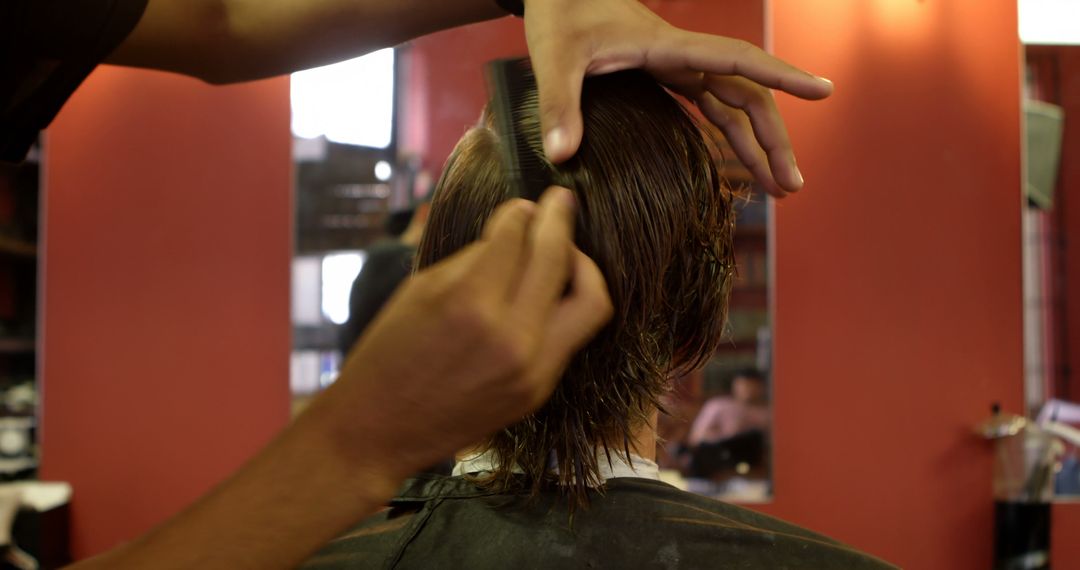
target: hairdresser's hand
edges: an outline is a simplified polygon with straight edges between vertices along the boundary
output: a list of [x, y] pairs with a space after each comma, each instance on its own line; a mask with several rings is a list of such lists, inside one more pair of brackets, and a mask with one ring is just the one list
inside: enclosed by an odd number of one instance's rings
[[81, 570], [220, 568], [293, 568], [351, 525], [385, 505], [405, 477], [454, 453], [539, 407], [550, 396], [569, 358], [607, 322], [613, 310], [600, 269], [573, 246], [574, 206], [566, 189], [549, 190], [538, 204], [517, 200], [504, 205], [492, 216], [481, 240], [414, 277], [393, 297], [350, 354], [337, 382], [312, 402], [308, 409], [250, 462], [198, 502], [143, 537], [78, 565]]
[[[347, 434], [368, 449], [376, 446], [381, 461], [388, 461], [403, 476], [443, 459], [537, 409], [552, 393], [568, 360], [612, 317], [612, 307], [604, 279], [596, 265], [573, 246], [574, 205], [568, 190], [551, 188], [537, 204], [518, 199], [502, 205], [489, 220], [481, 240], [411, 278], [393, 298], [347, 358], [341, 377], [324, 395], [324, 400], [355, 403], [354, 416], [341, 429], [357, 426], [357, 433]], [[360, 426], [379, 426], [378, 434], [360, 430]], [[355, 421], [357, 413], [365, 415], [362, 424]]]
[[801, 188], [803, 184], [784, 125], [769, 89], [778, 89], [805, 99], [822, 99], [832, 94], [832, 83], [802, 71], [743, 41], [682, 30], [671, 26], [637, 0], [526, 0], [526, 35], [539, 86], [542, 126], [545, 133], [545, 149], [550, 159], [559, 163], [575, 154], [583, 134], [580, 101], [583, 76], [642, 67], [677, 92], [694, 101], [709, 119], [724, 132], [738, 157], [770, 193], [778, 197]]

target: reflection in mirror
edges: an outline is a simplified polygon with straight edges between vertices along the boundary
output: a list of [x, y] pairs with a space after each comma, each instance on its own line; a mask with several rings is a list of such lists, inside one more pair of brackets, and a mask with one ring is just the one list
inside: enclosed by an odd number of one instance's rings
[[[1044, 425], [1054, 421], [1066, 436], [1080, 424], [1080, 296], [1080, 177], [1080, 77], [1080, 25], [1062, 13], [1043, 13], [1055, 3], [1020, 1], [1022, 38], [1025, 42], [1026, 80], [1024, 101], [1026, 124], [1026, 178], [1023, 220], [1025, 356], [1025, 392], [1029, 415]], [[1066, 443], [1054, 481], [1056, 495], [1080, 495], [1080, 447], [1075, 443]], [[1074, 10], [1060, 2], [1058, 10]]]
[[[662, 402], [668, 413], [659, 417], [657, 459], [666, 481], [686, 490], [729, 501], [748, 502], [766, 502], [771, 495], [770, 460], [771, 389], [770, 260], [769, 204], [763, 192], [754, 185], [751, 174], [736, 161], [730, 148], [721, 148], [722, 172], [730, 184], [750, 193], [745, 201], [739, 201], [734, 244], [737, 272], [729, 303], [728, 334], [704, 368], [674, 380], [672, 390]], [[713, 134], [722, 143], [722, 135]]]
[[[449, 33], [341, 64], [292, 76], [294, 151], [296, 170], [296, 250], [293, 264], [292, 309], [294, 336], [291, 375], [296, 410], [336, 378], [348, 349], [396, 286], [409, 275], [430, 207], [426, 202], [451, 150], [480, 115], [485, 101], [482, 67], [487, 60], [524, 53], [519, 24], [506, 20], [507, 34], [485, 34], [483, 46], [461, 45], [479, 41], [476, 35]], [[683, 489], [729, 500], [756, 502], [770, 498], [771, 349], [769, 203], [716, 129], [709, 128], [706, 138], [718, 141], [712, 157], [727, 185], [744, 193], [735, 203], [736, 230], [733, 236], [735, 271], [725, 332], [719, 343], [711, 336], [703, 368], [671, 380], [671, 391], [661, 399], [668, 415], [661, 415], [657, 427], [656, 459], [663, 479]], [[763, 34], [763, 9], [760, 2], [739, 11], [747, 22], [722, 21]], [[622, 148], [634, 133], [619, 133], [611, 148]], [[686, 174], [670, 171], [645, 174], [655, 180]], [[673, 4], [670, 18], [687, 17]], [[708, 315], [694, 314], [689, 318], [708, 323]]]
[[387, 228], [401, 217], [399, 212], [409, 209], [408, 193], [394, 190], [411, 180], [407, 168], [398, 167], [395, 146], [397, 64], [394, 49], [385, 49], [344, 62], [294, 74], [291, 79], [292, 126], [295, 173], [295, 250], [292, 271], [292, 298], [293, 350], [291, 360], [290, 381], [295, 403], [294, 411], [298, 411], [310, 396], [329, 385], [338, 374], [342, 359], [343, 328], [350, 320], [350, 298], [354, 282], [368, 265], [380, 266], [380, 257], [376, 251], [387, 237]]

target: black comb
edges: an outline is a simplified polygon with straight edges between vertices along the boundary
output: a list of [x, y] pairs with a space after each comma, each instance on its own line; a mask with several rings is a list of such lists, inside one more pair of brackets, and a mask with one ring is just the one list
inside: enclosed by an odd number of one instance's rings
[[507, 180], [510, 190], [519, 197], [536, 201], [551, 183], [550, 167], [544, 158], [538, 118], [538, 94], [535, 78], [528, 58], [494, 60], [486, 65], [486, 73], [491, 101], [490, 106], [500, 143]]

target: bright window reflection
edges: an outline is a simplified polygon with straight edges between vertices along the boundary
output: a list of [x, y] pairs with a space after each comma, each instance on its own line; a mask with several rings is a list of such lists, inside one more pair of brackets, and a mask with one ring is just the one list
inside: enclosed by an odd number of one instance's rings
[[349, 319], [349, 298], [352, 285], [363, 265], [366, 256], [364, 252], [351, 252], [328, 255], [322, 259], [321, 300], [322, 313], [332, 322], [339, 325], [343, 324]]
[[1080, 0], [1019, 0], [1019, 23], [1021, 40], [1026, 44], [1040, 44], [1059, 45], [1080, 44]]
[[389, 48], [339, 63], [294, 73], [291, 78], [292, 132], [296, 137], [313, 138], [323, 136], [334, 142], [386, 149], [391, 144], [394, 95], [394, 50]]

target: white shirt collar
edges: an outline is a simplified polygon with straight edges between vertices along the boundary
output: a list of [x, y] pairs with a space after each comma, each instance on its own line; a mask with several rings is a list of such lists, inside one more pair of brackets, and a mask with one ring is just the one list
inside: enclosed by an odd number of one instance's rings
[[[600, 481], [603, 482], [609, 479], [630, 477], [659, 480], [659, 467], [655, 462], [631, 453], [627, 462], [625, 455], [614, 451], [610, 452], [610, 464], [607, 455], [602, 449], [598, 449], [597, 453]], [[493, 452], [489, 451], [468, 455], [456, 463], [452, 472], [452, 476], [461, 476], [471, 473], [489, 472], [494, 470], [497, 465]], [[518, 473], [524, 472], [516, 465], [511, 472]]]

